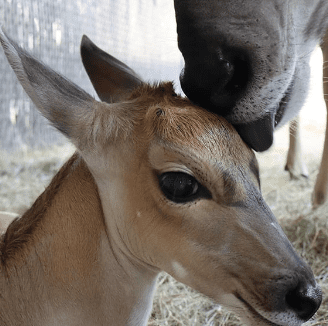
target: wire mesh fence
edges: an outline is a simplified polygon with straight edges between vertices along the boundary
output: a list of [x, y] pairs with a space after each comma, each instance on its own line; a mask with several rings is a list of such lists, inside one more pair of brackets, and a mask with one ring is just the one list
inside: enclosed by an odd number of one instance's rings
[[[179, 71], [182, 65], [182, 59], [177, 47], [173, 0], [37, 0], [0, 0], [0, 22], [8, 34], [22, 46], [35, 56], [55, 70], [61, 73], [87, 91], [96, 97], [95, 93], [84, 69], [80, 58], [79, 48], [82, 35], [86, 34], [91, 40], [104, 50], [130, 66], [147, 81], [160, 80], [175, 80], [177, 85]], [[50, 127], [43, 117], [37, 112], [19, 84], [7, 62], [2, 50], [0, 50], [0, 148], [13, 150], [24, 147], [37, 147], [46, 145], [50, 143], [59, 143], [64, 141], [62, 137]]]

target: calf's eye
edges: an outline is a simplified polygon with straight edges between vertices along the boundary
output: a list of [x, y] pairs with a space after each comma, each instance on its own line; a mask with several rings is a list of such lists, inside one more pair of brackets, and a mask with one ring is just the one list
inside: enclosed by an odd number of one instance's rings
[[211, 198], [210, 192], [204, 187], [192, 176], [188, 174], [181, 172], [167, 172], [159, 175], [159, 184], [162, 191], [167, 198], [172, 201], [178, 203], [183, 203], [191, 201], [201, 197], [206, 198]]

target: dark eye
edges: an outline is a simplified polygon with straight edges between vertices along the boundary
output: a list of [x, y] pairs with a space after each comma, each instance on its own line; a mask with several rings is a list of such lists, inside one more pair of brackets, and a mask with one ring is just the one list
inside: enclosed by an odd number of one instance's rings
[[167, 172], [159, 175], [159, 182], [161, 190], [168, 199], [177, 203], [183, 203], [191, 201], [201, 197], [204, 198], [211, 198], [210, 192], [204, 187], [192, 176], [182, 172]]

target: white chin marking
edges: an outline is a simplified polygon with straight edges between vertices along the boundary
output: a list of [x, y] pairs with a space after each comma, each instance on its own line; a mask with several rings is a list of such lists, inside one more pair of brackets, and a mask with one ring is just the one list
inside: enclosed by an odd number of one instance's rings
[[188, 273], [186, 269], [179, 263], [175, 261], [173, 263], [172, 261], [172, 266], [174, 274], [178, 277], [176, 278], [182, 279], [186, 278], [188, 275]]

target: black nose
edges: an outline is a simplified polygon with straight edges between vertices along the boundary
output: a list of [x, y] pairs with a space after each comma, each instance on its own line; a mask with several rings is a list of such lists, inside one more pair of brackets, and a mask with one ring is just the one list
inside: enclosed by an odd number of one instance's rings
[[304, 322], [308, 320], [313, 316], [320, 306], [322, 300], [322, 296], [320, 288], [316, 285], [315, 287], [299, 284], [294, 288], [290, 289], [285, 298], [285, 303], [291, 310], [295, 312], [298, 317]]
[[[250, 62], [250, 58], [245, 51], [231, 49], [224, 51], [220, 49], [209, 51], [207, 47], [198, 45], [196, 48], [184, 48], [185, 67], [181, 73], [180, 78], [181, 86], [184, 92], [190, 100], [206, 109], [219, 115], [226, 116], [232, 112], [238, 100], [246, 94], [248, 86], [252, 81], [252, 74]], [[247, 144], [256, 151], [262, 152], [268, 149], [273, 143], [274, 121], [274, 115], [269, 114], [252, 122], [234, 125], [240, 135]], [[203, 52], [202, 48], [206, 49]]]
[[[279, 277], [269, 285], [267, 283], [266, 292], [266, 306], [269, 311], [277, 313], [275, 322], [279, 323], [279, 313], [286, 313], [295, 321], [297, 320], [301, 323], [308, 321], [317, 311], [319, 309], [322, 299], [321, 289], [314, 280], [314, 276], [309, 268], [303, 269], [301, 265], [300, 265], [296, 274], [293, 275], [292, 271]], [[298, 273], [300, 269], [302, 273]]]
[[221, 49], [217, 49], [210, 51], [207, 49], [202, 50], [198, 46], [197, 49], [192, 49], [189, 54], [186, 50], [184, 54], [185, 62], [185, 67], [181, 73], [180, 78], [181, 86], [185, 94], [195, 103], [211, 111], [224, 116], [234, 107], [238, 99], [242, 97], [246, 90], [251, 77], [251, 71], [248, 58], [246, 53], [239, 50], [230, 49], [225, 52]]

